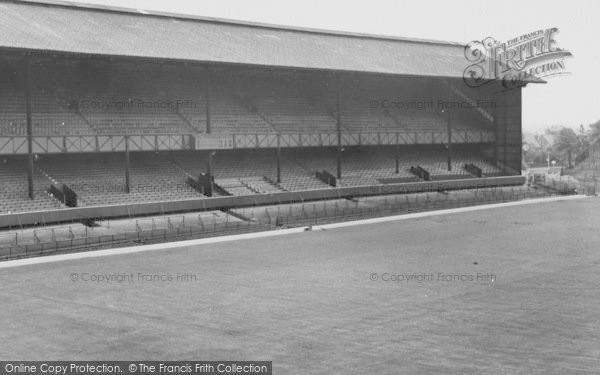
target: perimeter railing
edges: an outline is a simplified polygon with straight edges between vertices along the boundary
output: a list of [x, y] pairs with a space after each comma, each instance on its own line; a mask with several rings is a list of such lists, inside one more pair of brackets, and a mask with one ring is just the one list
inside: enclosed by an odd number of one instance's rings
[[[576, 190], [558, 185], [549, 187], [539, 186], [503, 187], [446, 192], [428, 192], [355, 198], [343, 198], [312, 202], [299, 201], [263, 207], [250, 207], [227, 210], [218, 218], [208, 219], [206, 215], [191, 213], [158, 218], [125, 219], [128, 226], [123, 226], [123, 220], [105, 221], [101, 223], [100, 228], [90, 228], [80, 225], [67, 225], [60, 227], [27, 229], [0, 235], [0, 260], [53, 254], [178, 241], [269, 230], [280, 228], [309, 226], [344, 221], [470, 206], [506, 202], [568, 194], [577, 194]], [[107, 229], [115, 233], [106, 233]]]

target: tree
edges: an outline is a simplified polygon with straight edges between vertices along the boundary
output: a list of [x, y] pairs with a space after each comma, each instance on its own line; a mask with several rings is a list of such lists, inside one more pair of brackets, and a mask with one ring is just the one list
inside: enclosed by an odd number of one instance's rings
[[580, 144], [580, 151], [582, 151], [586, 150], [589, 146], [590, 138], [589, 140], [590, 134], [586, 130], [586, 129], [583, 124], [580, 124], [579, 130], [577, 134], [578, 139]]
[[553, 146], [553, 150], [557, 153], [563, 155], [567, 154], [567, 161], [568, 159], [567, 167], [572, 169], [572, 153], [578, 151], [580, 144], [578, 137], [574, 130], [570, 128], [562, 127], [558, 133]]
[[594, 139], [598, 138], [599, 135], [600, 137], [600, 120], [599, 120], [594, 123], [589, 125], [590, 129], [590, 135], [592, 139]]

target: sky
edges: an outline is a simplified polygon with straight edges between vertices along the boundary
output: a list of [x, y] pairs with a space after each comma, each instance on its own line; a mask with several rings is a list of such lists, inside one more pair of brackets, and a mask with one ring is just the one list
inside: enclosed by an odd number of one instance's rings
[[586, 126], [600, 119], [600, 97], [597, 93], [600, 86], [600, 76], [597, 71], [600, 66], [600, 50], [597, 46], [600, 35], [600, 0], [572, 0], [568, 1], [548, 0], [504, 0], [500, 1], [478, 0], [414, 0], [408, 1], [384, 0], [199, 0], [78, 0], [77, 2], [125, 7], [285, 25], [376, 34], [452, 41], [466, 43], [492, 36], [502, 42], [537, 30], [557, 27], [560, 31], [555, 38], [559, 47], [570, 51], [574, 56], [566, 60], [567, 75], [548, 78], [546, 84], [530, 84], [523, 91], [523, 131], [539, 132], [549, 126], [566, 126], [577, 128], [582, 124]]

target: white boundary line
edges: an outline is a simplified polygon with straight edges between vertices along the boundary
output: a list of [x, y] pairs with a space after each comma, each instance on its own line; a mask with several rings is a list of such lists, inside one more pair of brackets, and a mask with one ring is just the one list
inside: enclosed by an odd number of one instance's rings
[[[103, 250], [81, 252], [22, 259], [0, 262], [0, 269], [22, 266], [57, 262], [71, 260], [108, 256], [187, 247], [191, 246], [249, 239], [264, 238], [304, 232], [309, 228], [305, 226], [303, 227], [257, 232], [242, 234], [174, 242], [145, 245]], [[312, 230], [324, 230], [361, 225], [412, 219], [465, 212], [504, 207], [569, 200], [583, 199], [588, 197], [581, 195], [563, 196], [531, 199], [511, 202], [490, 204], [423, 212], [344, 222], [311, 226]]]

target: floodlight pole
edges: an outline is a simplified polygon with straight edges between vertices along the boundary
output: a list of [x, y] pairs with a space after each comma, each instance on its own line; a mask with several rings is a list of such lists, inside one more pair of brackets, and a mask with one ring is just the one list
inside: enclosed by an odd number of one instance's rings
[[25, 53], [24, 75], [25, 85], [26, 126], [28, 157], [27, 167], [28, 183], [28, 195], [30, 199], [34, 199], [34, 181], [33, 176], [34, 166], [33, 143], [32, 115], [31, 92], [31, 79], [30, 75], [31, 65], [31, 60], [29, 53]]

